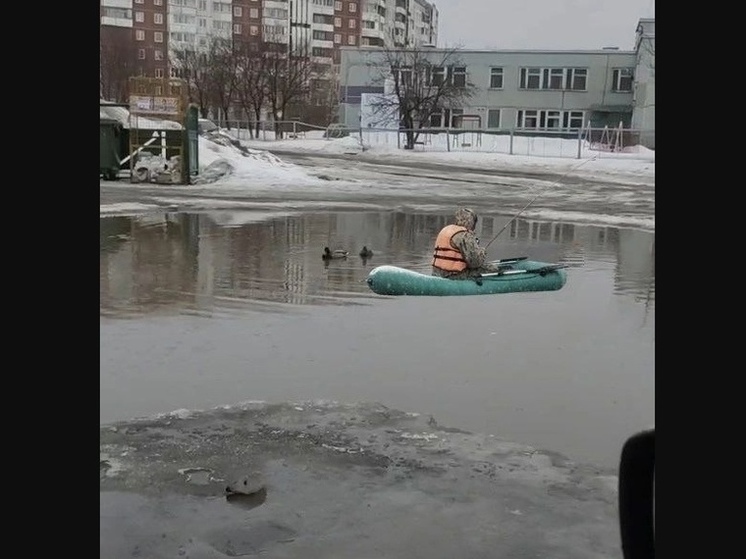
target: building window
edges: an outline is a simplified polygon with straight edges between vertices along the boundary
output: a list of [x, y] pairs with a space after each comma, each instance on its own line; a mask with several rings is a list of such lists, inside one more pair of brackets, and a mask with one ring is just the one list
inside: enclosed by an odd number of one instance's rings
[[140, 29], [136, 30], [136, 40], [139, 41], [144, 41], [145, 39], [145, 34], [144, 30], [138, 30]]
[[138, 49], [138, 59], [143, 60], [146, 58], [146, 53], [145, 49]]
[[[450, 123], [451, 127], [456, 128], [461, 128], [462, 119], [463, 113], [463, 109], [451, 109], [451, 114]], [[446, 114], [448, 111], [446, 108]]]
[[351, 30], [352, 29], [356, 28], [356, 21], [355, 19], [352, 19], [348, 20], [348, 26]]
[[144, 4], [144, 0], [135, 0], [134, 3], [137, 4]]
[[564, 68], [554, 68], [550, 69], [544, 69], [545, 79], [545, 83], [549, 85], [545, 89], [556, 90], [562, 90], [564, 85]]
[[164, 70], [161, 68], [156, 68], [155, 71], [155, 77], [158, 78], [163, 78], [164, 76]]
[[488, 112], [487, 124], [487, 128], [500, 128], [500, 121], [501, 109], [489, 109]]
[[466, 67], [452, 67], [452, 83], [454, 87], [466, 87]]
[[348, 44], [351, 45], [355, 45], [356, 43], [355, 38], [356, 40], [356, 36], [354, 35], [349, 35], [348, 38]]
[[[490, 83], [489, 87], [493, 89], [503, 89], [503, 67], [494, 67], [490, 69]], [[498, 113], [498, 122], [499, 120], [499, 111]]]
[[519, 110], [517, 114], [517, 120], [516, 124], [518, 128], [531, 129], [539, 129], [560, 130], [561, 128], [575, 130], [582, 128], [583, 122], [583, 111], [536, 110]]
[[144, 12], [137, 11], [139, 12], [135, 12], [135, 21], [138, 22], [144, 22]]
[[333, 54], [333, 49], [329, 48], [330, 49], [319, 47], [312, 47], [312, 56], [328, 58], [332, 58]]
[[337, 27], [341, 27], [342, 25], [341, 18], [339, 17], [335, 17], [334, 20], [334, 26]]
[[411, 83], [412, 69], [408, 66], [404, 66], [399, 68], [396, 67], [392, 68], [392, 73], [396, 79], [396, 72], [398, 72], [398, 84], [408, 85]]
[[154, 52], [154, 59], [158, 61], [163, 60], [163, 51], [159, 49], [155, 49]]
[[162, 6], [163, 4], [163, 0], [154, 0], [154, 5], [157, 6]]
[[517, 113], [517, 122], [516, 124], [517, 128], [525, 128], [534, 129], [538, 127], [538, 110], [519, 110]]
[[331, 15], [325, 14], [313, 14], [313, 23], [322, 24], [333, 24], [334, 19]]
[[242, 31], [242, 27], [241, 24], [234, 24], [233, 27], [233, 33], [239, 35], [240, 35]]
[[432, 113], [430, 117], [430, 127], [433, 128], [440, 128], [442, 125], [442, 115], [439, 111], [438, 113]]
[[367, 29], [375, 29], [375, 22], [371, 21], [363, 20], [363, 27]]
[[334, 34], [334, 43], [340, 44], [342, 42], [341, 35], [342, 34]]
[[445, 68], [441, 66], [432, 67], [431, 82], [431, 86], [439, 86], [443, 84], [445, 76]]
[[342, 3], [341, 1], [335, 1], [334, 3], [334, 7], [335, 11], [342, 11], [343, 8]]
[[586, 91], [587, 76], [588, 70], [585, 68], [567, 68], [567, 89], [577, 91]]
[[541, 89], [541, 68], [521, 68], [520, 73], [520, 78], [519, 89]]
[[630, 68], [617, 68], [613, 70], [613, 76], [612, 91], [619, 92], [631, 92], [633, 83], [633, 70]]
[[584, 114], [583, 111], [565, 111], [563, 117], [563, 127], [571, 129], [579, 129], [583, 127]]
[[258, 35], [259, 31], [259, 30], [258, 26], [254, 25], [251, 25], [249, 29], [250, 29], [250, 35], [254, 36]]
[[[544, 118], [544, 114], [541, 114], [540, 124], [544, 126], [541, 126], [548, 129], [559, 129], [561, 120], [561, 111], [549, 110], [551, 111], [546, 111], [546, 115], [545, 119]], [[542, 119], [546, 122], [541, 122]]]
[[207, 22], [206, 18], [199, 18], [199, 27], [202, 28], [206, 28], [207, 26]]
[[163, 24], [163, 14], [161, 13], [154, 13], [154, 24]]
[[259, 13], [258, 8], [250, 8], [249, 13], [250, 18], [254, 18], [255, 19], [259, 17]]
[[585, 91], [587, 80], [587, 68], [520, 68], [519, 89], [561, 90], [565, 89], [577, 91]]
[[348, 11], [351, 13], [355, 13], [357, 10], [357, 4], [353, 2], [350, 2], [348, 5]]
[[156, 31], [155, 33], [154, 31], [154, 42], [157, 43], [162, 43], [163, 41], [163, 33], [161, 32]]
[[240, 6], [234, 6], [233, 9], [233, 15], [236, 17], [242, 17], [242, 7]]

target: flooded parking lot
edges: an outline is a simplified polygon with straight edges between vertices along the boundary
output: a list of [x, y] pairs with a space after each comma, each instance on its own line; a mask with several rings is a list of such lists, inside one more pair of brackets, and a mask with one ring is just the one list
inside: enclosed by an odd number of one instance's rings
[[[364, 281], [369, 271], [381, 263], [428, 271], [433, 238], [450, 217], [450, 211], [395, 210], [393, 211], [228, 211], [184, 212], [101, 218], [100, 299], [101, 424], [180, 409], [203, 410], [250, 400], [282, 403], [311, 401], [376, 402], [394, 409], [431, 416], [438, 424], [533, 446], [606, 468], [615, 468], [624, 438], [654, 422], [654, 232], [631, 229], [516, 219], [489, 249], [493, 259], [527, 255], [535, 260], [573, 263], [566, 286], [557, 292], [468, 297], [383, 297], [371, 293]], [[486, 244], [511, 218], [482, 212], [477, 233]], [[349, 249], [349, 258], [326, 263], [320, 258], [323, 247]], [[373, 257], [364, 261], [357, 254], [364, 244], [374, 250]]]

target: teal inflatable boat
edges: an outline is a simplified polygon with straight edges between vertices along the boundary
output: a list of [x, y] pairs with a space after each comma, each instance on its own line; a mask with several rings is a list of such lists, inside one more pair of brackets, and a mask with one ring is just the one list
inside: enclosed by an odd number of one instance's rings
[[550, 291], [559, 290], [565, 285], [567, 277], [564, 264], [553, 264], [528, 260], [523, 258], [497, 261], [501, 271], [486, 274], [474, 279], [447, 279], [391, 265], [382, 265], [371, 270], [366, 281], [371, 290], [377, 294], [398, 296], [402, 295], [417, 296], [456, 296], [497, 294], [504, 293]]

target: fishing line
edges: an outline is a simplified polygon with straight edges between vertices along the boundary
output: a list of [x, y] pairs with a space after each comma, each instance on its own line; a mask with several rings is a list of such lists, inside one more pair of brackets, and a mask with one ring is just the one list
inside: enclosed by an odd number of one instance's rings
[[531, 205], [542, 195], [548, 190], [560, 183], [572, 172], [578, 169], [583, 165], [598, 158], [598, 155], [594, 155], [593, 157], [582, 162], [578, 165], [570, 169], [565, 173], [556, 181], [552, 183], [543, 189], [531, 200], [501, 228], [495, 236], [485, 245], [485, 249], [489, 247], [510, 224], [514, 221]]

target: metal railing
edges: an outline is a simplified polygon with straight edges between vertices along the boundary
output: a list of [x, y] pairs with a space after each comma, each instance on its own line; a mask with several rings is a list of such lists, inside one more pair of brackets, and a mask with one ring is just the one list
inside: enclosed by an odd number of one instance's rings
[[[646, 145], [654, 146], [654, 130], [587, 128], [571, 130], [431, 128], [411, 129], [416, 138], [411, 148], [419, 151], [442, 152], [478, 152], [545, 157], [583, 158], [591, 154], [597, 157], [651, 158], [651, 151]], [[376, 148], [403, 149], [407, 146], [407, 129], [396, 130], [380, 128], [351, 128], [337, 123], [324, 127], [298, 121], [260, 121], [257, 133], [257, 123], [249, 121], [229, 121], [222, 123], [223, 129], [229, 130], [237, 139], [270, 142], [285, 140], [332, 140], [348, 136], [352, 136], [359, 140], [362, 149]], [[275, 130], [282, 132], [279, 138]]]

